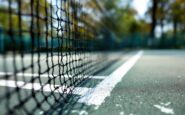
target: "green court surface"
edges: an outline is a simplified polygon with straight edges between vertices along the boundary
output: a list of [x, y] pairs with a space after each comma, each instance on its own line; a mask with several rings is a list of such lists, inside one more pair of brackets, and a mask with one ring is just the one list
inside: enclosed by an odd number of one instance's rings
[[111, 93], [111, 95], [105, 99], [104, 103], [99, 106], [88, 106], [84, 104], [80, 104], [76, 103], [69, 111], [65, 110], [67, 114], [94, 115], [149, 115], [163, 115], [170, 114], [181, 115], [185, 114], [185, 55], [185, 51], [171, 50], [146, 50], [141, 57], [136, 63], [128, 72], [124, 77], [120, 83], [118, 83]]
[[185, 114], [185, 56], [185, 51], [177, 51], [144, 51], [144, 54], [122, 80], [115, 88], [111, 94], [99, 108], [99, 109], [91, 114], [95, 115], [105, 114], [114, 115], [158, 115], [172, 114], [181, 115]]
[[[81, 95], [78, 95], [79, 92], [75, 93], [70, 96], [69, 100], [61, 100], [65, 102], [65, 107], [60, 107], [64, 105], [56, 104], [48, 114], [80, 115], [145, 115], [167, 115], [165, 114], [174, 115], [181, 115], [185, 114], [185, 54], [185, 50], [143, 50], [142, 53], [137, 51], [133, 51], [128, 53], [119, 52], [109, 57], [114, 58], [114, 55], [119, 55], [121, 58], [109, 66], [104, 70], [95, 76], [86, 80], [86, 81], [78, 86], [83, 89], [87, 88], [89, 92], [82, 92]], [[42, 103], [43, 108], [47, 108], [48, 103], [55, 103], [54, 98], [50, 97], [47, 102]], [[26, 96], [25, 92], [29, 94], [32, 91], [25, 88], [23, 93], [19, 92], [21, 96]], [[42, 101], [42, 94], [37, 93], [36, 98], [37, 96], [38, 101]], [[31, 102], [26, 105], [32, 109], [32, 103], [35, 108], [35, 104]], [[39, 114], [43, 114], [43, 111], [38, 110], [37, 113]], [[56, 93], [56, 98], [60, 98], [61, 95]], [[130, 68], [126, 71], [122, 68]], [[85, 97], [90, 97], [91, 101], [90, 101]], [[0, 90], [3, 93], [2, 89], [3, 90], [1, 85]], [[3, 111], [3, 108], [1, 107], [0, 111]], [[43, 82], [46, 78], [42, 78]], [[44, 92], [46, 96], [48, 92]], [[17, 97], [13, 98], [16, 101]], [[82, 99], [85, 98], [85, 101]]]

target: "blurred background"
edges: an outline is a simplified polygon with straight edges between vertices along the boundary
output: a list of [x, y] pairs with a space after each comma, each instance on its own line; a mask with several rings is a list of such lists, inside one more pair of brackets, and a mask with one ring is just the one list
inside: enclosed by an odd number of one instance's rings
[[[115, 0], [110, 2], [109, 0], [102, 0], [97, 2], [96, 0], [90, 0], [85, 2], [82, 2], [84, 6], [81, 10], [84, 10], [83, 15], [80, 15], [85, 17], [85, 20], [81, 23], [74, 19], [74, 22], [82, 25], [86, 23], [84, 26], [88, 26], [90, 32], [85, 34], [87, 39], [96, 39], [100, 42], [95, 44], [101, 46], [100, 50], [127, 48], [151, 48], [164, 49], [185, 48], [185, 17], [184, 13], [185, 9], [185, 0], [121, 0]], [[22, 30], [20, 32], [16, 32], [17, 39], [15, 35], [14, 42], [18, 45], [16, 45], [16, 49], [20, 49], [29, 50], [31, 46], [31, 38], [30, 34], [25, 30], [29, 30], [31, 21], [31, 17], [22, 14], [20, 17], [18, 14], [12, 15], [9, 19], [10, 13], [7, 0], [0, 0], [1, 4], [0, 5], [0, 51], [2, 52], [6, 51], [11, 50], [13, 46], [9, 45], [11, 41], [10, 33], [6, 30], [10, 30], [10, 21], [11, 23], [11, 30], [16, 31]], [[33, 21], [32, 23], [39, 23], [39, 28], [38, 24], [34, 24], [38, 27], [30, 27], [34, 28], [41, 33], [45, 31], [46, 25], [44, 21], [41, 20], [37, 21]], [[30, 3], [25, 1], [26, 2], [22, 2], [21, 6], [22, 13], [27, 14], [32, 11], [28, 8]], [[41, 49], [44, 49], [46, 43], [45, 39], [41, 39], [37, 37], [34, 38], [40, 40], [35, 40], [34, 47], [38, 47], [36, 41], [39, 42]], [[76, 32], [75, 38], [80, 38], [79, 32], [82, 35], [86, 32], [74, 27], [72, 31]], [[46, 16], [45, 9], [39, 6], [37, 10], [35, 5], [35, 13], [38, 9], [40, 15]], [[15, 0], [16, 1], [12, 1], [13, 9], [18, 10], [15, 5], [19, 3]], [[53, 44], [57, 44], [55, 40], [47, 40], [49, 45]], [[65, 33], [53, 31], [54, 34], [63, 34], [65, 37]], [[77, 9], [73, 9], [74, 14], [79, 15]], [[40, 0], [41, 3], [45, 4], [45, 0]], [[22, 41], [20, 38], [19, 33], [21, 33]], [[19, 42], [24, 42], [24, 47], [23, 45]], [[55, 10], [51, 10], [50, 14]], [[58, 24], [53, 23], [54, 26]], [[40, 35], [41, 38], [45, 36]], [[65, 23], [62, 25], [65, 26]]]

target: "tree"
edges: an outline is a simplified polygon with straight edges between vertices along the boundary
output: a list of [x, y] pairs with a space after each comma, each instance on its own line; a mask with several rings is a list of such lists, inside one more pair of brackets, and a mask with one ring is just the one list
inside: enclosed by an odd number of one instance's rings
[[[8, 0], [3, 0], [5, 1], [0, 0], [0, 2], [4, 2], [8, 4], [2, 4], [0, 7], [0, 26], [4, 29], [20, 30], [20, 28], [23, 30], [28, 30], [30, 26], [30, 23], [32, 23], [33, 29], [37, 34], [38, 31], [43, 32], [46, 27], [46, 23], [50, 23], [49, 22], [50, 19], [47, 19], [47, 21], [43, 21], [46, 20], [43, 18], [49, 18], [50, 14], [49, 3], [45, 0], [29, 0], [31, 1], [13, 0], [12, 0], [11, 4]], [[11, 5], [10, 9], [9, 6], [9, 5]], [[33, 20], [33, 24], [32, 22]], [[12, 7], [13, 6], [15, 7]]]
[[136, 20], [135, 18], [135, 14], [138, 13], [134, 10], [136, 9], [131, 8], [130, 4], [130, 0], [125, 6], [121, 7], [119, 5], [121, 1], [120, 0], [116, 0], [111, 2], [107, 0], [104, 0], [102, 3], [105, 9], [104, 10], [105, 13], [104, 14], [102, 18], [101, 17], [101, 21], [105, 24], [102, 24], [107, 28], [115, 33], [118, 37], [119, 38], [123, 38], [121, 37], [125, 34], [129, 35], [128, 34], [132, 33], [133, 29], [131, 26]]
[[[183, 0], [176, 0], [169, 2], [169, 8], [167, 13], [165, 14], [168, 15], [168, 23], [171, 23], [173, 26], [173, 41], [174, 47], [179, 47], [177, 43], [178, 37], [179, 39], [178, 35], [180, 32], [183, 33], [183, 30], [185, 33], [185, 19], [183, 13], [184, 15], [185, 7], [185, 1]], [[181, 36], [179, 37], [183, 38], [182, 34]], [[185, 38], [185, 35], [184, 36]]]

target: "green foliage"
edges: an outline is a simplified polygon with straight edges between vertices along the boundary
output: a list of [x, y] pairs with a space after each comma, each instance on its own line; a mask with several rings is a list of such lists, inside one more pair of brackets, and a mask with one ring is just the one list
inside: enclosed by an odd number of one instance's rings
[[[12, 27], [10, 28], [18, 29], [18, 23], [19, 21], [18, 16], [14, 15], [13, 14], [10, 18], [10, 15], [7, 14], [7, 10], [8, 11], [6, 7], [0, 7], [0, 10], [5, 12], [0, 12], [0, 27], [5, 29], [9, 29], [10, 25], [10, 23]], [[11, 20], [11, 23], [10, 22]]]
[[[28, 30], [29, 26], [31, 22], [31, 16], [24, 17], [17, 14], [19, 10], [20, 10], [22, 14], [25, 14], [30, 15], [31, 13], [36, 14], [38, 14], [39, 17], [43, 18], [50, 14], [50, 11], [45, 9], [49, 9], [49, 3], [46, 3], [46, 0], [33, 0], [33, 6], [31, 9], [31, 5], [30, 1], [25, 0], [21, 0], [21, 4], [16, 0], [12, 0], [12, 6], [15, 6], [10, 8], [12, 9], [9, 9], [9, 6], [5, 4], [6, 5], [0, 5], [0, 11], [1, 9], [0, 16], [0, 27], [7, 30], [7, 29], [11, 29], [10, 28], [15, 31], [20, 29], [21, 27], [24, 30]], [[46, 22], [41, 19], [37, 18], [37, 20], [35, 19], [33, 19], [35, 24], [32, 25], [36, 25], [38, 26], [33, 28], [36, 28], [33, 30], [37, 31], [41, 31], [40, 32], [44, 31], [44, 30], [46, 23]], [[4, 1], [8, 3], [8, 0], [6, 0]], [[10, 11], [12, 12], [10, 15]], [[42, 7], [45, 6], [47, 7]], [[49, 18], [48, 21], [49, 23]], [[39, 24], [36, 24], [37, 23]]]
[[148, 32], [148, 28], [149, 28], [148, 24], [143, 20], [137, 20], [135, 17], [137, 13], [131, 6], [131, 1], [125, 1], [125, 5], [121, 7], [120, 6], [120, 5], [123, 1], [118, 0], [112, 1], [105, 0], [101, 2], [104, 4], [106, 13], [102, 19], [102, 22], [104, 22], [104, 26], [114, 32], [118, 37], [118, 38], [122, 38], [123, 35], [131, 35], [131, 34], [139, 32], [144, 33]]

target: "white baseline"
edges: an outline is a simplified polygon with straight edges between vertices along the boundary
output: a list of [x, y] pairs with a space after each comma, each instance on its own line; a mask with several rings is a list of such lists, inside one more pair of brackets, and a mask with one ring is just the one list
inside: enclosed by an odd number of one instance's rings
[[143, 51], [139, 51], [137, 54], [132, 57], [122, 65], [116, 70], [107, 77], [93, 89], [88, 92], [80, 98], [78, 102], [87, 104], [88, 105], [94, 105], [98, 106], [102, 104], [107, 96], [110, 96], [111, 92], [118, 82], [120, 82], [122, 79], [126, 74], [134, 65], [137, 61], [143, 54]]
[[27, 89], [37, 91], [49, 92], [62, 93], [60, 94], [65, 93], [71, 93], [71, 91], [73, 91], [72, 93], [78, 95], [85, 95], [89, 90], [90, 92], [91, 88], [79, 87], [71, 87], [56, 85], [48, 84], [32, 83], [28, 83], [21, 81], [5, 80], [0, 80], [0, 86], [3, 86], [15, 88], [17, 87], [23, 89]]
[[[60, 75], [54, 74], [45, 74], [31, 73], [16, 73], [14, 76], [13, 72], [0, 72], [0, 76], [4, 76], [8, 75], [9, 76], [24, 77], [31, 77], [40, 78], [38, 77], [43, 78], [52, 78], [56, 77], [67, 78], [74, 78], [74, 76], [72, 75], [67, 75], [67, 74], [59, 76]], [[103, 79], [107, 76], [90, 76], [84, 75], [85, 76], [79, 75], [77, 75], [79, 76], [75, 76], [75, 78], [83, 78], [98, 79]]]

